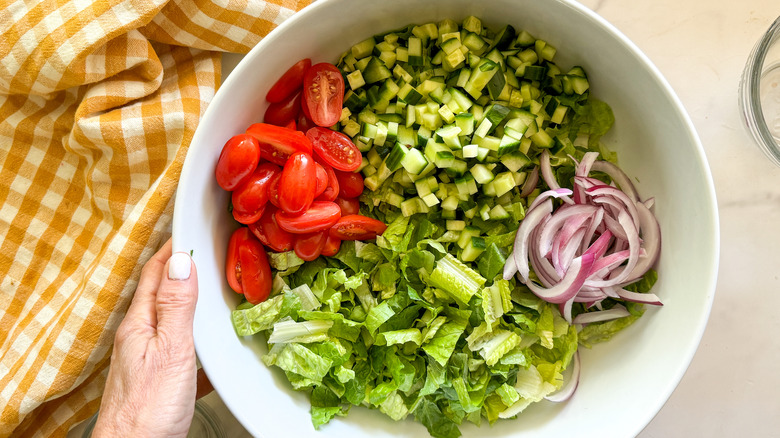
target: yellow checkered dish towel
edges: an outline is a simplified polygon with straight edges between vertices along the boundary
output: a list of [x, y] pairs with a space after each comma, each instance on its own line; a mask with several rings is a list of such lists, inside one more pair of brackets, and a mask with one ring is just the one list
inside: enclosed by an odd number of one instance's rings
[[245, 53], [277, 25], [310, 2], [301, 0], [0, 0], [0, 436], [65, 436], [71, 426], [91, 416], [97, 410], [108, 367], [114, 332], [131, 299], [142, 265], [169, 236], [174, 193], [187, 148], [199, 120], [220, 81], [220, 51]]

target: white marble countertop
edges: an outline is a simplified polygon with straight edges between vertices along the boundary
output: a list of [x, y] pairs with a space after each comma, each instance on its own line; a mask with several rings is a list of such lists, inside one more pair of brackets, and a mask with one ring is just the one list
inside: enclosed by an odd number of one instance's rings
[[[721, 257], [717, 289], [710, 319], [699, 348], [687, 372], [675, 392], [640, 437], [736, 436], [765, 437], [780, 435], [780, 373], [776, 372], [780, 361], [780, 234], [774, 227], [780, 225], [780, 168], [773, 165], [752, 142], [742, 125], [737, 96], [738, 83], [747, 57], [759, 37], [780, 14], [780, 3], [776, 0], [631, 0], [580, 0], [584, 5], [597, 12], [629, 37], [659, 68], [681, 99], [691, 117], [700, 136], [713, 174], [720, 213], [721, 237]], [[224, 429], [230, 437], [249, 436], [213, 393], [208, 400], [221, 417]], [[226, 54], [223, 64], [227, 74], [240, 58]]]

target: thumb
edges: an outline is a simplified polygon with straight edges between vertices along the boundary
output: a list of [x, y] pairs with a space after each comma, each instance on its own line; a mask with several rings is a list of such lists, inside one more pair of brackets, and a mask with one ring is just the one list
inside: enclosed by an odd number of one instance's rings
[[180, 339], [184, 336], [192, 338], [192, 328], [198, 293], [197, 275], [194, 263], [188, 254], [181, 252], [172, 254], [166, 265], [158, 290], [156, 298], [157, 328], [158, 334], [167, 335]]

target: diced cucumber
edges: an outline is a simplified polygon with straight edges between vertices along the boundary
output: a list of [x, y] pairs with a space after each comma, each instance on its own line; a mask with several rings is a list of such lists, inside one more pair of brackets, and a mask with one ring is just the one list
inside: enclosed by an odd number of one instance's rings
[[530, 163], [531, 161], [526, 155], [519, 151], [516, 151], [503, 155], [500, 159], [501, 162], [509, 171], [516, 172], [522, 168]]
[[471, 241], [471, 237], [478, 237], [481, 233], [480, 229], [476, 227], [472, 226], [465, 226], [461, 231], [460, 237], [457, 243], [460, 248], [465, 248]]
[[421, 198], [425, 205], [429, 207], [432, 207], [436, 205], [440, 202], [436, 195], [432, 193], [429, 193]]
[[453, 211], [457, 210], [459, 204], [459, 200], [456, 196], [450, 195], [451, 196], [447, 196], [442, 202], [441, 205], [442, 209], [447, 210]]
[[375, 41], [373, 37], [371, 37], [359, 43], [352, 46], [351, 51], [352, 56], [356, 59], [364, 58], [370, 55], [373, 51], [375, 45]]
[[371, 84], [385, 80], [392, 77], [392, 73], [385, 65], [382, 61], [377, 58], [372, 56], [362, 73], [364, 79], [367, 84]]
[[402, 167], [402, 164], [405, 158], [408, 153], [409, 149], [405, 146], [400, 143], [395, 143], [395, 145], [387, 156], [385, 160], [385, 165], [392, 173]]
[[408, 151], [402, 159], [401, 164], [408, 173], [412, 174], [417, 175], [421, 173], [425, 169], [428, 164], [428, 162], [419, 149], [413, 148], [408, 150]]
[[515, 188], [515, 180], [514, 176], [511, 172], [507, 171], [508, 172], [503, 172], [497, 175], [492, 182], [493, 186], [495, 190], [495, 196], [501, 196]]
[[506, 210], [506, 209], [499, 204], [496, 204], [489, 212], [489, 216], [491, 220], [501, 220], [510, 218], [510, 214]]
[[480, 184], [486, 184], [494, 179], [494, 175], [485, 165], [481, 164], [476, 164], [470, 168], [470, 172], [474, 178], [475, 181]]
[[469, 242], [463, 249], [461, 256], [461, 260], [465, 262], [470, 262], [475, 260], [485, 251], [486, 247], [484, 238], [477, 236], [472, 236]]
[[492, 61], [487, 59], [482, 59], [472, 70], [464, 89], [472, 98], [477, 99], [482, 95], [483, 90], [495, 74], [501, 71], [500, 67]]

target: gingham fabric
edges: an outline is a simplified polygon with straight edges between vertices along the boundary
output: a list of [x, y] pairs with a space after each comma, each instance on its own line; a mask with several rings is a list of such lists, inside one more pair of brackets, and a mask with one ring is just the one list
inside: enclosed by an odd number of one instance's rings
[[65, 436], [71, 426], [90, 417], [97, 410], [107, 372], [114, 333], [131, 299], [142, 265], [169, 237], [174, 193], [187, 148], [199, 120], [220, 82], [220, 51], [245, 52], [282, 21], [310, 2], [299, 0], [0, 0], [0, 436]]

